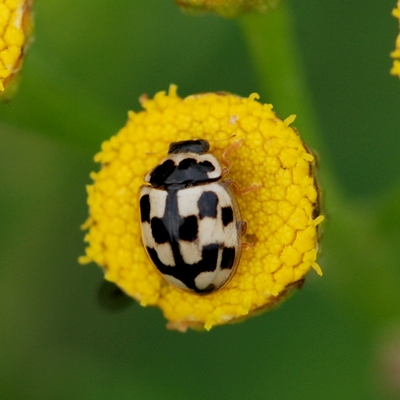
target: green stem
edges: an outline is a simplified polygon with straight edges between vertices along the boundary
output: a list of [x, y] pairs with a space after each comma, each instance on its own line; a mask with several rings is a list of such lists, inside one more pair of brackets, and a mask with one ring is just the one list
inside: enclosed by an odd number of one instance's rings
[[302, 134], [313, 147], [319, 148], [321, 144], [318, 134], [315, 114], [312, 105], [298, 48], [294, 39], [292, 20], [290, 10], [286, 2], [282, 2], [277, 9], [265, 14], [258, 13], [246, 14], [239, 20], [242, 31], [255, 66], [262, 94], [270, 99], [279, 115], [286, 116], [295, 113], [299, 116], [295, 123], [305, 129]]
[[330, 193], [329, 204], [335, 206], [343, 202], [340, 188], [331, 172], [328, 153], [325, 149], [307, 85], [304, 71], [299, 51], [294, 36], [291, 12], [287, 2], [283, 1], [276, 10], [263, 14], [259, 13], [247, 14], [240, 18], [239, 23], [258, 76], [261, 94], [272, 103], [278, 115], [286, 117], [292, 114], [298, 115], [294, 124], [299, 130], [301, 136], [311, 148], [315, 150], [322, 160], [319, 174], [323, 187]]

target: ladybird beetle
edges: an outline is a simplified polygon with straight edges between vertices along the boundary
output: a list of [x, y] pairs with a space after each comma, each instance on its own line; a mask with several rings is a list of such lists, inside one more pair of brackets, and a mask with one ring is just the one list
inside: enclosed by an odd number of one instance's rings
[[167, 156], [145, 176], [145, 184], [140, 187], [140, 210], [142, 241], [148, 255], [154, 265], [168, 282], [182, 289], [192, 291], [199, 294], [207, 294], [221, 289], [232, 277], [239, 263], [242, 247], [242, 236], [246, 228], [246, 223], [241, 220], [238, 204], [230, 181], [222, 179], [230, 167], [223, 169], [215, 156], [209, 152], [209, 143], [203, 139], [176, 142], [171, 144]]

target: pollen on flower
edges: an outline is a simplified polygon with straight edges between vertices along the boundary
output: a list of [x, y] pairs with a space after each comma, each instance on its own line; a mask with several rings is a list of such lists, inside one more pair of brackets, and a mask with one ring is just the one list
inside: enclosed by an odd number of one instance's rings
[[26, 38], [30, 29], [30, 9], [32, 0], [0, 0], [0, 92], [4, 91], [5, 88], [13, 76], [20, 68], [24, 47], [26, 44]]
[[[394, 59], [392, 67], [390, 71], [391, 74], [400, 78], [400, 34], [399, 34], [396, 39], [395, 44], [395, 50], [389, 54]], [[397, 4], [396, 8], [392, 10], [392, 15], [399, 20], [399, 25], [400, 23], [400, 1], [398, 1]]]
[[[103, 144], [95, 159], [102, 166], [99, 172], [90, 174], [93, 182], [88, 188], [89, 218], [82, 228], [89, 229], [84, 239], [88, 243], [85, 256], [80, 257], [79, 263], [95, 262], [104, 269], [106, 279], [114, 282], [143, 306], [157, 306], [162, 310], [170, 328], [184, 331], [188, 328], [203, 328], [209, 330], [214, 326], [236, 321], [270, 308], [280, 301], [293, 289], [300, 286], [310, 269], [322, 274], [316, 261], [318, 248], [318, 226], [324, 218], [317, 214], [319, 197], [313, 173], [313, 157], [304, 145], [296, 130], [290, 126], [293, 116], [281, 121], [272, 110], [272, 106], [259, 103], [257, 93], [245, 98], [226, 93], [207, 93], [181, 98], [177, 95], [176, 86], [172, 85], [168, 93], [160, 92], [151, 99], [144, 95], [141, 100], [144, 110], [136, 113], [130, 112], [127, 124], [114, 136]], [[228, 177], [243, 189], [257, 183], [259, 188], [237, 198], [243, 219], [247, 222], [247, 230], [243, 240], [253, 244], [243, 250], [240, 263], [231, 280], [220, 290], [201, 296], [193, 292], [184, 291], [166, 282], [149, 259], [141, 243], [138, 192], [146, 173], [164, 158], [171, 142], [199, 138], [209, 141], [213, 153], [220, 159], [225, 149], [238, 140], [243, 140], [242, 146], [228, 156], [232, 164]]]

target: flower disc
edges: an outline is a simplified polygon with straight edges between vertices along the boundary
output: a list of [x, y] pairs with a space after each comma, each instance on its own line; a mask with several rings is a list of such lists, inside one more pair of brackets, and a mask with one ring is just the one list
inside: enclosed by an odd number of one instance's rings
[[[295, 129], [290, 126], [294, 115], [283, 121], [274, 114], [271, 105], [258, 102], [256, 93], [244, 98], [226, 93], [209, 93], [193, 95], [183, 99], [176, 94], [176, 86], [172, 85], [168, 94], [159, 91], [152, 100], [144, 96], [140, 99], [145, 110], [137, 113], [130, 112], [127, 124], [111, 139], [103, 143], [101, 151], [94, 157], [102, 166], [99, 172], [92, 174], [93, 184], [88, 187], [89, 218], [83, 227], [89, 230], [85, 238], [88, 243], [85, 256], [80, 258], [80, 263], [97, 262], [104, 270], [106, 279], [115, 283], [144, 306], [159, 306], [169, 321], [168, 327], [184, 331], [189, 327], [209, 329], [213, 326], [241, 319], [260, 310], [267, 309], [281, 300], [290, 289], [300, 285], [308, 271], [313, 268], [321, 275], [321, 270], [316, 262], [318, 243], [317, 225], [324, 219], [319, 215], [318, 192], [313, 173], [313, 155], [307, 150]], [[253, 245], [243, 250], [240, 264], [234, 276], [222, 290], [203, 296], [181, 290], [167, 283], [148, 258], [141, 242], [138, 194], [144, 175], [165, 157], [170, 142], [199, 138], [209, 141], [213, 154], [220, 158], [224, 150], [236, 141], [243, 139], [243, 145], [229, 156], [232, 166], [228, 177], [244, 189], [256, 183], [260, 188], [238, 197], [242, 218], [249, 225], [243, 241]]]

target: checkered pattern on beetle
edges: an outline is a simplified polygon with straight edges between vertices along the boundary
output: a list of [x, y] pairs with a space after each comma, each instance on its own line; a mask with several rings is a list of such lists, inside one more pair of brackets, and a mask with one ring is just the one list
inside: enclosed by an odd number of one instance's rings
[[168, 156], [146, 175], [145, 180], [148, 184], [144, 185], [140, 188], [140, 204], [142, 240], [148, 255], [156, 267], [168, 282], [180, 288], [202, 294], [210, 293], [220, 289], [231, 279], [239, 263], [242, 247], [242, 236], [246, 228], [246, 223], [241, 221], [239, 208], [234, 194], [230, 187], [230, 182], [221, 180], [230, 167], [223, 169], [214, 155], [208, 152], [210, 144], [205, 140], [189, 140], [170, 144]]

